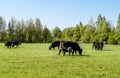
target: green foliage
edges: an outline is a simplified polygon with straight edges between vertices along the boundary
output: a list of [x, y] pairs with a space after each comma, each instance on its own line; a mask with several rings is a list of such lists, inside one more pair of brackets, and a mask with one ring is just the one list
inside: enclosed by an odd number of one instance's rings
[[6, 38], [6, 34], [5, 30], [6, 24], [4, 18], [0, 16], [0, 41], [3, 42], [4, 42]]
[[62, 33], [59, 27], [55, 27], [53, 30], [52, 34], [54, 38], [58, 39], [61, 38], [62, 34]]
[[39, 18], [37, 18], [35, 22], [35, 42], [42, 42], [42, 29], [43, 31], [42, 25]]
[[117, 36], [115, 35], [110, 34], [112, 35], [109, 36], [108, 43], [113, 44], [117, 44], [117, 41], [115, 37]]
[[62, 33], [62, 39], [64, 40], [68, 40], [72, 41], [73, 39], [73, 37], [75, 30], [74, 28], [67, 28], [63, 30]]
[[76, 25], [76, 26], [73, 38], [74, 38], [74, 41], [79, 41], [79, 40], [81, 36], [80, 32], [80, 28], [79, 25]]
[[116, 29], [117, 34], [120, 34], [120, 15], [119, 13], [118, 18]]
[[90, 43], [90, 35], [89, 34], [85, 34], [85, 35], [81, 37], [80, 41], [84, 43]]
[[[3, 17], [0, 17], [0, 41], [3, 42], [8, 41], [17, 40], [21, 42], [37, 43], [41, 43], [45, 42], [46, 43], [50, 42], [54, 40], [65, 40], [74, 41], [78, 42], [91, 43], [95, 41], [102, 41], [106, 43], [113, 44], [120, 44], [120, 14], [118, 15], [118, 19], [117, 24], [115, 29], [111, 22], [111, 21], [106, 20], [105, 16], [103, 16], [100, 14], [99, 14], [97, 19], [98, 20], [94, 22], [92, 18], [90, 20], [88, 23], [89, 24], [83, 25], [82, 22], [81, 22], [75, 26], [67, 28], [66, 28], [62, 30], [58, 27], [56, 27], [51, 31], [46, 27], [43, 28], [43, 27], [39, 18], [36, 18], [35, 23], [34, 20], [30, 19], [26, 21], [22, 20], [23, 21], [18, 21], [16, 20], [12, 17], [8, 23], [7, 27], [6, 26], [5, 19], [4, 21]], [[7, 28], [9, 28], [8, 29], [4, 29]]]
[[51, 32], [50, 31], [46, 26], [46, 24], [43, 30], [43, 43], [50, 43], [52, 40]]
[[[48, 28], [44, 30], [43, 30], [42, 25], [38, 17], [35, 21], [35, 24], [32, 19], [26, 20], [28, 21], [20, 20], [22, 21], [17, 21], [12, 17], [9, 22], [8, 25], [8, 29], [5, 29], [5, 25], [6, 25], [4, 20], [1, 16], [0, 19], [0, 41], [4, 42], [5, 41], [12, 41], [17, 40], [21, 42], [25, 42], [34, 43], [36, 42], [43, 43], [44, 39], [44, 38], [48, 38], [44, 40], [46, 41], [44, 42], [51, 42], [52, 40], [52, 38], [50, 30]], [[49, 31], [47, 32], [46, 33], [47, 33], [47, 37], [44, 36], [46, 36], [45, 32], [44, 31]]]
[[103, 25], [103, 16], [102, 18], [101, 14], [99, 14], [96, 24], [97, 24], [97, 31], [100, 32], [101, 32]]

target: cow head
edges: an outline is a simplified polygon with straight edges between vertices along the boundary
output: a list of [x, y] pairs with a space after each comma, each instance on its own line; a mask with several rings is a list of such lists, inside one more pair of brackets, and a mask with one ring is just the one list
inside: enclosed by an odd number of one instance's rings
[[51, 50], [51, 46], [50, 45], [49, 50]]

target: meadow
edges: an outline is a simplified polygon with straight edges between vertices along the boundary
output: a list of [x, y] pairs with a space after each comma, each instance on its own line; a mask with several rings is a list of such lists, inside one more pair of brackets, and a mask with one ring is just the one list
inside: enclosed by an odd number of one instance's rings
[[57, 47], [55, 50], [48, 50], [48, 48], [50, 44], [30, 44], [25, 43], [21, 44], [19, 48], [13, 48], [9, 49], [5, 47], [3, 43], [0, 43], [0, 78], [120, 78], [120, 45], [110, 45], [106, 44], [103, 49], [104, 50], [100, 51], [92, 50], [92, 44], [80, 44], [80, 45], [83, 50], [83, 55], [81, 56], [78, 55], [70, 56], [66, 52], [66, 56], [60, 55], [58, 55], [58, 51]]

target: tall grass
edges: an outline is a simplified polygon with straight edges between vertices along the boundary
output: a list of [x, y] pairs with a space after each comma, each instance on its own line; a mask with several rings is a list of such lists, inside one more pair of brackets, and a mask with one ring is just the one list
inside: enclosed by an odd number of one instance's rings
[[63, 56], [62, 53], [59, 57], [58, 53], [58, 49], [57, 48], [54, 50], [48, 50], [48, 48], [50, 44], [23, 44], [18, 48], [13, 48], [9, 49], [4, 46], [5, 45], [1, 43], [0, 46], [0, 78], [119, 78], [120, 76], [120, 45], [105, 45], [102, 51], [100, 51], [92, 50], [92, 44], [80, 44], [83, 50], [83, 55], [81, 56], [77, 55], [71, 56], [70, 57], [68, 53], [66, 53], [66, 56]]

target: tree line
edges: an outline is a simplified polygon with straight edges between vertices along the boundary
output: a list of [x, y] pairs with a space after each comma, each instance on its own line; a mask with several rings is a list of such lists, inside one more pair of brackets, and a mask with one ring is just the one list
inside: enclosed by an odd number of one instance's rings
[[17, 41], [24, 42], [35, 43], [39, 43], [37, 42], [42, 43], [51, 42], [52, 40], [51, 32], [50, 31], [46, 26], [45, 24], [44, 29], [41, 23], [39, 18], [36, 18], [35, 22], [34, 23], [32, 19], [30, 19], [26, 21], [22, 20], [20, 21], [14, 20], [16, 19], [12, 17], [8, 23], [8, 25], [6, 25], [6, 23], [3, 17], [0, 17], [0, 42], [11, 41]]
[[55, 40], [66, 40], [79, 42], [86, 43], [90, 43], [96, 41], [102, 41], [106, 43], [113, 44], [120, 44], [120, 15], [119, 13], [116, 27], [112, 25], [111, 21], [107, 20], [106, 20], [105, 16], [103, 16], [100, 14], [99, 14], [97, 19], [98, 20], [94, 22], [92, 18], [90, 20], [88, 23], [89, 24], [83, 25], [81, 21], [80, 23], [73, 27], [69, 27], [62, 30], [57, 26], [51, 31], [50, 30], [46, 25], [44, 26], [43, 27], [39, 18], [36, 18], [34, 22], [33, 19], [29, 19], [26, 21], [23, 20], [19, 21], [12, 17], [8, 23], [8, 25], [5, 20], [1, 15], [0, 18], [0, 42], [13, 41], [17, 40], [18, 41], [22, 42], [35, 43], [49, 43]]

